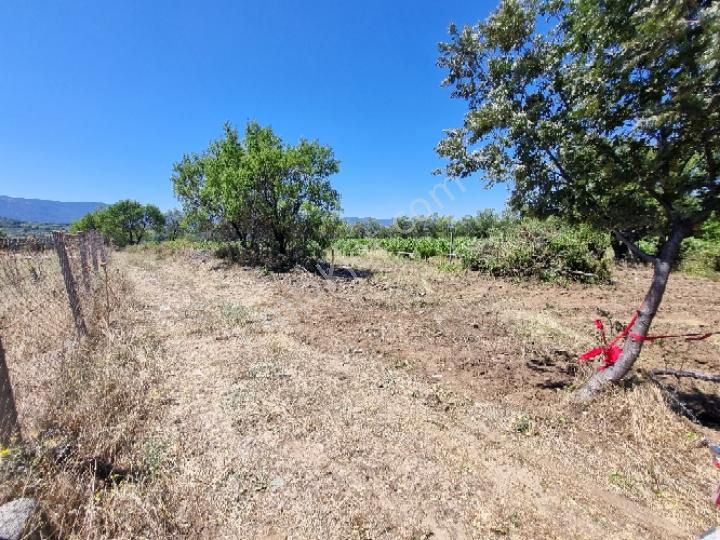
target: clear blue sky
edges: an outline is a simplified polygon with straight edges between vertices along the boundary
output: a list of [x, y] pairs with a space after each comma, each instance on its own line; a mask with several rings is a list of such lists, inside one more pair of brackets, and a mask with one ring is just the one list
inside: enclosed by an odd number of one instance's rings
[[485, 191], [476, 179], [465, 181], [465, 193], [456, 184], [430, 198], [428, 191], [443, 179], [430, 173], [442, 163], [433, 152], [443, 129], [460, 125], [465, 104], [449, 98], [449, 89], [440, 86], [444, 74], [436, 65], [438, 42], [446, 39], [448, 23], [473, 23], [486, 16], [496, 3], [459, 0], [366, 0], [362, 2], [269, 0], [250, 2], [239, 0], [180, 1], [162, 0], [85, 1], [7, 0], [0, 3], [0, 195], [73, 201], [115, 201], [125, 197], [158, 204], [163, 210], [177, 206], [169, 180], [173, 163], [187, 152], [203, 150], [219, 134], [226, 119], [241, 128], [249, 118], [272, 126], [288, 144], [303, 136], [331, 145], [341, 161], [341, 173], [334, 178], [346, 215], [386, 217], [430, 211], [460, 215], [488, 207], [501, 208], [507, 196], [506, 188]]

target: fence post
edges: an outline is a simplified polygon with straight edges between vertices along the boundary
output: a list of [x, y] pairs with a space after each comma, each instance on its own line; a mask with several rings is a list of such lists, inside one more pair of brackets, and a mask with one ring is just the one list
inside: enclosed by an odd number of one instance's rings
[[87, 329], [84, 322], [77, 293], [75, 281], [73, 277], [66, 250], [64, 237], [64, 233], [59, 231], [53, 231], [53, 236], [54, 244], [62, 272], [70, 306], [74, 319], [77, 330], [80, 335], [87, 335]]
[[81, 232], [79, 235], [79, 242], [81, 261], [81, 268], [84, 288], [86, 292], [90, 292], [90, 285], [91, 287], [90, 279], [89, 262], [88, 253], [87, 236], [85, 232]]
[[100, 257], [100, 263], [106, 266], [107, 262], [107, 255], [105, 245], [105, 240], [102, 234], [98, 233], [97, 238], [97, 243], [99, 251]]
[[89, 237], [89, 241], [92, 263], [94, 272], [97, 273], [99, 268], [98, 263], [98, 255], [97, 236], [97, 232], [94, 230], [90, 230], [88, 233]]
[[13, 392], [5, 357], [5, 352], [0, 338], [0, 443], [6, 447], [12, 442], [12, 436], [19, 433], [19, 428], [17, 420], [17, 414]]

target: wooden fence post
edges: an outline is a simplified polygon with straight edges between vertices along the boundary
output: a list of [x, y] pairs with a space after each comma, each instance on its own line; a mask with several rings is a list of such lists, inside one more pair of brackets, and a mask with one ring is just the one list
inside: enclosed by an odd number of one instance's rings
[[74, 319], [77, 330], [80, 335], [87, 335], [87, 329], [84, 322], [77, 293], [76, 286], [69, 262], [65, 245], [64, 233], [59, 231], [53, 231], [53, 236], [54, 244], [62, 272], [70, 306]]
[[100, 260], [101, 264], [106, 265], [107, 263], [107, 254], [105, 244], [105, 239], [102, 234], [98, 233], [97, 238], [97, 243], [100, 256]]
[[86, 292], [90, 292], [90, 274], [88, 252], [87, 234], [84, 231], [78, 234], [79, 243], [81, 260], [81, 268], [84, 288]]
[[94, 272], [97, 273], [99, 268], [98, 263], [98, 252], [97, 237], [98, 233], [94, 230], [88, 231], [89, 237], [89, 241], [91, 257]]
[[19, 428], [17, 420], [17, 414], [13, 392], [5, 357], [5, 352], [0, 338], [0, 444], [6, 447], [11, 444], [13, 435], [19, 434]]

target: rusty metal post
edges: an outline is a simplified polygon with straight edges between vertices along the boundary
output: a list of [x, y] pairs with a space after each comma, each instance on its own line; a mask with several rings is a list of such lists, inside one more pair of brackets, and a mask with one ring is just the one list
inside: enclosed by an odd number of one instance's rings
[[62, 272], [70, 306], [78, 333], [82, 336], [87, 334], [87, 329], [83, 318], [77, 293], [76, 285], [69, 262], [65, 244], [64, 232], [54, 231], [53, 236], [54, 244]]

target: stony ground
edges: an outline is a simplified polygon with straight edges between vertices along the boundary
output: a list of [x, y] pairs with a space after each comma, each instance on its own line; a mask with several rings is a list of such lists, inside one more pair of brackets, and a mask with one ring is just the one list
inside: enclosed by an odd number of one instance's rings
[[[160, 416], [155, 433], [157, 459], [172, 478], [174, 520], [184, 522], [188, 536], [215, 538], [449, 538], [689, 538], [720, 521], [710, 497], [720, 478], [698, 438], [720, 436], [710, 427], [698, 426], [670, 411], [660, 390], [642, 376], [582, 410], [568, 402], [571, 388], [589, 374], [589, 367], [577, 370], [576, 356], [595, 344], [593, 321], [599, 307], [624, 322], [641, 299], [648, 272], [629, 268], [617, 270], [615, 286], [524, 284], [438, 270], [430, 264], [392, 259], [380, 254], [343, 260], [331, 280], [300, 270], [280, 276], [229, 266], [202, 254], [161, 258], [149, 253], [119, 253], [115, 261], [133, 284], [139, 305], [135, 324], [144, 325], [161, 343], [164, 378]], [[674, 275], [656, 331], [683, 331], [720, 326], [720, 284]], [[673, 342], [649, 347], [642, 364], [718, 370], [718, 338], [697, 343]], [[682, 387], [683, 391], [713, 395], [714, 388]], [[712, 420], [712, 413], [702, 407], [695, 412]]]

